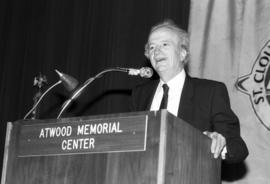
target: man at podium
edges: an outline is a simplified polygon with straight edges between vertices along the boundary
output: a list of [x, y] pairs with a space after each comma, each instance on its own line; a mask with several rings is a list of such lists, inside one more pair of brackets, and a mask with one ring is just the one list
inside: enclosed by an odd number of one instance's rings
[[241, 162], [247, 157], [248, 151], [245, 143], [240, 135], [240, 131], [239, 120], [230, 107], [230, 102], [228, 92], [226, 87], [223, 83], [215, 81], [203, 79], [193, 78], [188, 75], [185, 70], [185, 66], [189, 58], [189, 41], [188, 34], [183, 30], [174, 24], [172, 21], [168, 20], [156, 25], [151, 29], [145, 49], [145, 55], [150, 61], [152, 66], [160, 78], [135, 87], [132, 94], [132, 110], [137, 111], [166, 109], [171, 113], [189, 123], [201, 131], [212, 139], [211, 148], [211, 152], [215, 158], [220, 157], [230, 163]]

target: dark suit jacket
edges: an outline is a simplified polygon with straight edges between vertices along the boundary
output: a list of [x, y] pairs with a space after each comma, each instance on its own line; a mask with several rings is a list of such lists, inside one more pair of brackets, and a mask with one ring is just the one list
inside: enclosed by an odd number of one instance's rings
[[[246, 145], [240, 135], [239, 121], [237, 117], [231, 109], [228, 93], [226, 87], [223, 83], [204, 79], [192, 78], [187, 75], [185, 80], [180, 102], [178, 117], [189, 123], [201, 131], [215, 131], [223, 135], [226, 139], [228, 153], [226, 157], [226, 162], [239, 162], [247, 158], [248, 152]], [[132, 96], [132, 111], [142, 111], [149, 110], [154, 96], [155, 91], [160, 80], [154, 80], [156, 81], [151, 81], [145, 84], [140, 85], [133, 89]]]

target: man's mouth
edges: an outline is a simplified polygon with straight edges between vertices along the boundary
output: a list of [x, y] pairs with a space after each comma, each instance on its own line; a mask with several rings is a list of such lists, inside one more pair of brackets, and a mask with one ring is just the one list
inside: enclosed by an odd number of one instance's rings
[[161, 62], [167, 59], [165, 58], [158, 58], [156, 59], [155, 59], [157, 63]]

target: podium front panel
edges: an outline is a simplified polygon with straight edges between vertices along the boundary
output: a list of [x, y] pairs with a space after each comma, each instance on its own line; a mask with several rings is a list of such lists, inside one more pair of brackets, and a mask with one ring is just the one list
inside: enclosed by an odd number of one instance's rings
[[[82, 117], [45, 120], [21, 120], [11, 123], [6, 142], [4, 165], [2, 175], [2, 184], [116, 184], [170, 184], [189, 183], [196, 184], [193, 177], [206, 178], [205, 183], [210, 184], [220, 179], [219, 170], [219, 161], [211, 159], [211, 154], [207, 148], [211, 141], [207, 137], [199, 136], [202, 134], [188, 125], [183, 121], [176, 118], [166, 111], [158, 111], [156, 112], [141, 112], [127, 113]], [[94, 147], [99, 149], [85, 149], [88, 145], [82, 149], [63, 150], [63, 141], [65, 145], [67, 140], [74, 140], [89, 139], [94, 138]], [[91, 125], [102, 126], [99, 133], [95, 133], [90, 134], [90, 129]], [[60, 128], [64, 132], [58, 133], [56, 137], [50, 137], [53, 127], [55, 131]], [[217, 176], [213, 179], [210, 177], [213, 173]], [[196, 148], [196, 154], [191, 151]], [[200, 164], [197, 168], [195, 162]]]

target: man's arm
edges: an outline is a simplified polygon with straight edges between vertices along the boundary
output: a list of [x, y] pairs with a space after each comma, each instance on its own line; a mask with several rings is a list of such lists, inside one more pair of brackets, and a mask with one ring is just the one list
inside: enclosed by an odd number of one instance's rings
[[211, 148], [214, 154], [218, 154], [219, 156], [222, 151], [225, 147], [227, 150], [225, 161], [230, 163], [239, 162], [243, 161], [248, 155], [248, 150], [246, 145], [240, 135], [240, 126], [239, 121], [237, 117], [232, 110], [230, 106], [230, 102], [228, 92], [226, 86], [221, 83], [217, 83], [219, 84], [215, 87], [212, 102], [211, 123], [213, 128], [213, 132], [207, 135], [212, 139], [212, 144]]

